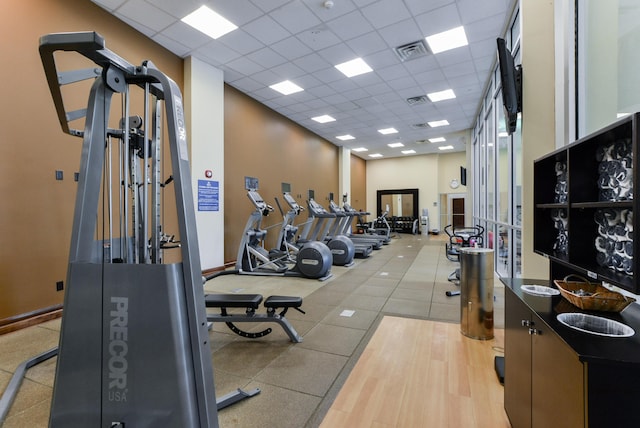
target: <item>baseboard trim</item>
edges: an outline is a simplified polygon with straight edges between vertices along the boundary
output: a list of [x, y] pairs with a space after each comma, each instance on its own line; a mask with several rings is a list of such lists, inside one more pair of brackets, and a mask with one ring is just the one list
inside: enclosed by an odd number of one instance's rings
[[8, 333], [55, 319], [62, 317], [62, 304], [31, 312], [0, 320], [0, 335]]

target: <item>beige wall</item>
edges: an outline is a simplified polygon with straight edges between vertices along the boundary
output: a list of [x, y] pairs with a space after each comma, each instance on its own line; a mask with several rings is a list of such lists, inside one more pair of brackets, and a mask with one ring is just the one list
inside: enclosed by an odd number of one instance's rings
[[[65, 281], [76, 187], [72, 174], [79, 169], [81, 140], [63, 133], [59, 125], [38, 52], [39, 38], [47, 33], [95, 30], [104, 37], [108, 48], [133, 64], [140, 64], [143, 59], [152, 59], [156, 65], [181, 85], [183, 80], [182, 61], [103, 10], [86, 0], [1, 0], [0, 7], [3, 23], [0, 27], [0, 49], [3, 59], [0, 75], [4, 102], [0, 104], [0, 116], [4, 119], [0, 128], [0, 193], [3, 202], [0, 211], [0, 227], [3, 237], [0, 256], [0, 325], [13, 317], [62, 304], [63, 292], [56, 292], [56, 281]], [[86, 106], [89, 92], [71, 95], [85, 103], [77, 108]], [[55, 181], [54, 170], [64, 171], [64, 181]]]
[[554, 100], [555, 90], [554, 67], [554, 9], [552, 1], [521, 0], [522, 32], [523, 102], [522, 124], [523, 168], [522, 254], [522, 277], [527, 278], [546, 278], [548, 274], [548, 261], [533, 252], [533, 161], [538, 158], [555, 149], [555, 117]]
[[[258, 177], [260, 181], [259, 192], [266, 202], [276, 208], [275, 212], [263, 219], [263, 227], [283, 221], [277, 209], [274, 198], [278, 196], [281, 202], [281, 182], [291, 183], [292, 194], [302, 206], [306, 206], [307, 190], [314, 189], [317, 202], [327, 207], [327, 196], [332, 191], [339, 199], [338, 178], [338, 148], [330, 143], [253, 100], [230, 86], [225, 87], [225, 261], [235, 261], [246, 222], [254, 208], [247, 198], [244, 183], [244, 176]], [[276, 226], [267, 242], [269, 248], [274, 247], [278, 230]]]
[[420, 215], [424, 207], [428, 209], [431, 229], [436, 228], [442, 229], [440, 222], [440, 193], [466, 193], [466, 188], [462, 186], [455, 190], [450, 188], [448, 184], [452, 178], [459, 178], [459, 166], [466, 166], [466, 155], [463, 151], [458, 153], [426, 155], [376, 160], [367, 162], [367, 211], [380, 215], [376, 211], [376, 194], [377, 190], [395, 189], [418, 188], [419, 210]]

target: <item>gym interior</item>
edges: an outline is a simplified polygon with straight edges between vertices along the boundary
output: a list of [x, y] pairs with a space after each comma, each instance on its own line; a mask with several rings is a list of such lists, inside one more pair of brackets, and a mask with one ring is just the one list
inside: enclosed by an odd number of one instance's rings
[[[578, 3], [529, 0], [492, 0], [496, 34], [483, 35], [491, 44], [491, 76], [477, 76], [484, 86], [470, 109], [468, 128], [447, 135], [463, 148], [454, 151], [372, 159], [317, 133], [226, 82], [229, 75], [169, 41], [151, 37], [158, 29], [140, 27], [132, 17], [151, 5], [161, 22], [171, 2], [144, 0], [7, 0], [0, 5], [5, 20], [0, 45], [13, 66], [0, 70], [6, 96], [1, 108], [7, 123], [1, 128], [3, 233], [0, 315], [0, 424], [4, 427], [45, 426], [360, 427], [501, 427], [520, 426], [521, 411], [505, 400], [505, 295], [528, 277], [541, 286], [555, 273], [567, 274], [580, 263], [554, 259], [536, 245], [536, 235], [556, 235], [557, 229], [542, 230], [534, 218], [534, 161], [616, 120], [588, 117], [591, 129], [579, 129], [570, 73], [561, 65], [572, 62], [566, 39]], [[506, 38], [523, 71], [516, 128], [508, 133], [510, 161], [491, 163], [484, 148], [503, 122], [495, 39]], [[468, 280], [491, 291], [480, 303], [483, 316], [471, 332], [461, 257], [480, 254], [487, 276]], [[305, 2], [306, 7], [363, 12], [366, 7], [391, 10], [396, 0]], [[409, 19], [437, 10], [465, 8], [466, 1], [427, 2], [402, 0]], [[282, 0], [260, 6], [271, 11], [297, 2]], [[598, 412], [582, 412], [597, 426]], [[623, 295], [637, 299], [630, 286]], [[487, 168], [496, 170], [489, 185]], [[449, 74], [463, 73], [452, 64]]]

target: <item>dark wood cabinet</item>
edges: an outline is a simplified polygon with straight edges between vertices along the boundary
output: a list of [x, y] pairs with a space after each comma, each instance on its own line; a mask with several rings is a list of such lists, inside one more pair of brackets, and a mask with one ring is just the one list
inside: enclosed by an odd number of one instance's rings
[[583, 365], [579, 360], [577, 354], [562, 341], [555, 332], [548, 327], [541, 318], [524, 303], [512, 291], [506, 291], [505, 296], [506, 309], [505, 317], [505, 408], [513, 428], [584, 427], [584, 392]]
[[585, 428], [640, 427], [640, 413], [636, 409], [640, 379], [640, 305], [632, 304], [620, 314], [602, 313], [596, 314], [614, 319], [633, 328], [637, 333], [629, 338], [613, 338], [596, 336], [576, 331], [561, 324], [556, 318], [558, 313], [569, 311], [579, 311], [560, 296], [548, 297], [539, 297], [526, 294], [519, 288], [523, 284], [550, 285], [548, 280], [511, 279], [503, 279], [505, 286], [505, 384], [504, 397], [505, 409], [513, 428], [561, 427], [566, 428], [580, 427]]
[[[615, 338], [596, 336], [577, 331], [563, 325], [555, 318], [559, 312], [582, 312], [559, 296], [549, 297], [532, 296], [520, 291], [521, 279], [507, 279], [505, 295], [505, 407], [513, 428], [562, 427], [578, 427], [599, 428], [640, 426], [640, 413], [635, 409], [640, 385], [640, 305], [632, 304], [621, 313], [593, 313], [630, 325], [636, 333], [632, 338]], [[549, 258], [549, 277], [537, 283], [548, 285], [571, 274], [579, 274], [596, 283], [605, 282], [640, 295], [640, 284], [634, 278], [640, 267], [640, 258], [633, 257], [640, 249], [639, 240], [633, 240], [633, 230], [640, 226], [636, 218], [639, 208], [633, 194], [638, 187], [638, 145], [640, 141], [640, 113], [636, 113], [534, 161], [534, 252]]]
[[639, 225], [634, 216], [638, 207], [633, 195], [638, 186], [637, 157], [640, 128], [640, 114], [636, 113], [541, 158], [534, 162], [534, 251], [550, 259], [551, 278], [561, 279], [566, 272], [579, 273], [597, 282], [605, 281], [635, 293], [640, 293], [640, 286], [634, 279], [633, 273], [638, 271], [640, 262], [632, 256], [640, 249], [637, 240], [633, 240], [633, 229]]

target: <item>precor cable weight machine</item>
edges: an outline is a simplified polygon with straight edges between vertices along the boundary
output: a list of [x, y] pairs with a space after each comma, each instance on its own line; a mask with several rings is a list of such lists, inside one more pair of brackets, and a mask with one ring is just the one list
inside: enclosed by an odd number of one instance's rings
[[[48, 34], [40, 39], [40, 55], [63, 132], [83, 139], [57, 367], [49, 423], [51, 427], [218, 427], [217, 410], [190, 175], [182, 98], [179, 87], [149, 61], [133, 66], [106, 48], [102, 37], [94, 32]], [[164, 187], [173, 178], [179, 244], [167, 239], [162, 229]], [[65, 110], [62, 86], [92, 80], [87, 108], [73, 111]], [[77, 52], [94, 64], [86, 69], [59, 71], [68, 54], [61, 51]], [[163, 263], [163, 250], [168, 246], [178, 248], [180, 262]], [[134, 92], [142, 94], [142, 115], [131, 115]], [[122, 98], [122, 115], [112, 116], [111, 101], [116, 93]], [[70, 124], [84, 117], [84, 130], [72, 129]], [[162, 161], [163, 145], [167, 145], [171, 161]], [[171, 176], [161, 170], [168, 165]], [[164, 118], [166, 133], [160, 128]], [[110, 129], [109, 123], [119, 124]]]

